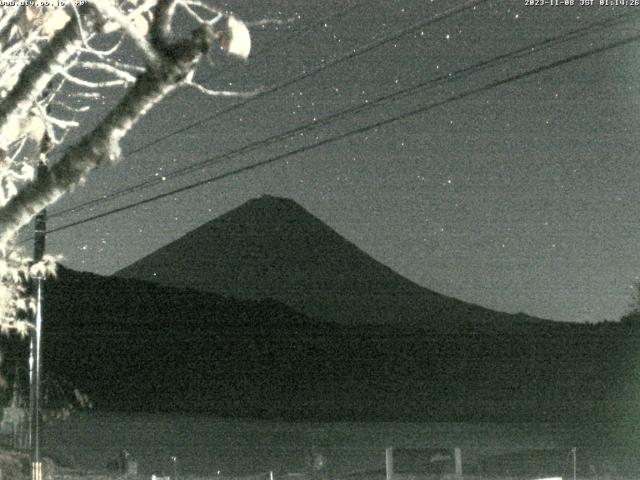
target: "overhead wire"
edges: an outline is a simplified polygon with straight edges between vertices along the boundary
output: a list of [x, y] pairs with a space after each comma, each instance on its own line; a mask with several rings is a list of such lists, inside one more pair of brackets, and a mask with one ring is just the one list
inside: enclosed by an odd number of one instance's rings
[[54, 233], [74, 227], [171, 196], [256, 169], [317, 148], [391, 124], [426, 112], [438, 107], [475, 95], [488, 91], [500, 86], [534, 75], [623, 46], [640, 41], [640, 34], [619, 40], [542, 65], [514, 74], [502, 79], [495, 80], [486, 84], [448, 97], [442, 100], [430, 103], [401, 114], [364, 126], [343, 133], [252, 164], [248, 165], [178, 188], [98, 214], [48, 230], [47, 233]]
[[241, 154], [257, 149], [294, 136], [320, 126], [328, 124], [342, 117], [376, 107], [382, 103], [401, 98], [419, 91], [436, 86], [445, 82], [456, 80], [470, 76], [504, 62], [518, 58], [544, 47], [548, 47], [579, 38], [597, 29], [634, 21], [640, 16], [640, 13], [632, 15], [623, 15], [595, 22], [571, 31], [552, 36], [490, 59], [479, 62], [451, 73], [441, 75], [437, 77], [397, 91], [385, 94], [370, 101], [335, 112], [317, 120], [251, 143], [231, 151], [225, 152], [164, 174], [162, 178], [155, 178], [118, 190], [107, 195], [51, 214], [50, 218], [60, 217], [71, 213], [75, 213], [125, 195], [163, 183], [168, 179], [188, 174], [213, 164], [217, 164]]
[[[471, 0], [459, 6], [451, 8], [415, 23], [393, 34], [374, 41], [347, 54], [325, 63], [310, 71], [297, 76], [229, 107], [202, 118], [185, 126], [167, 133], [125, 153], [125, 157], [138, 153], [160, 142], [217, 118], [222, 115], [228, 113], [246, 105], [268, 94], [273, 93], [319, 73], [326, 69], [340, 64], [345, 61], [350, 60], [400, 38], [408, 34], [459, 14], [489, 0]], [[115, 192], [77, 207], [73, 207], [49, 214], [50, 218], [61, 215], [74, 210], [83, 209], [93, 202], [107, 200], [121, 195]]]
[[201, 125], [256, 101], [270, 94], [274, 93], [318, 74], [323, 71], [369, 52], [381, 46], [399, 39], [403, 36], [472, 8], [490, 0], [470, 0], [459, 6], [450, 8], [433, 16], [415, 23], [389, 36], [383, 37], [344, 55], [340, 56], [274, 86], [266, 89], [246, 99], [182, 127], [167, 133], [135, 148], [125, 153], [125, 156], [129, 156], [151, 147], [167, 139]]

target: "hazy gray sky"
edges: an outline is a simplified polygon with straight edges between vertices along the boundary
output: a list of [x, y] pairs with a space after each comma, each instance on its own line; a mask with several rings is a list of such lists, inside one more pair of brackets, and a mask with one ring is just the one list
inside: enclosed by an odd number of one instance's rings
[[[47, 244], [50, 253], [62, 253], [69, 267], [108, 275], [253, 197], [268, 194], [292, 198], [366, 252], [411, 280], [441, 293], [496, 309], [570, 321], [595, 321], [619, 318], [630, 301], [630, 284], [640, 276], [640, 258], [637, 253], [640, 206], [639, 179], [640, 45], [637, 41], [457, 100], [371, 131], [313, 149], [280, 162], [50, 235]], [[437, 88], [425, 89], [275, 144], [119, 198], [76, 213], [51, 218], [49, 226], [53, 228], [276, 155], [448, 98], [490, 83], [634, 35], [640, 20], [588, 28], [579, 36], [469, 75], [455, 75], [459, 70], [553, 36], [579, 29], [612, 16], [639, 17], [640, 7], [561, 6], [528, 6], [526, 0], [498, 0], [485, 3], [360, 55], [129, 156], [118, 166], [96, 172], [88, 183], [49, 210], [53, 213], [130, 185], [165, 175], [169, 172], [393, 92], [452, 72], [453, 76]], [[276, 85], [464, 2], [447, 0], [237, 1], [222, 4], [246, 20], [295, 19], [292, 23], [253, 27], [254, 56], [246, 63], [218, 59], [202, 80], [207, 87], [245, 90]], [[236, 100], [205, 97], [194, 91], [180, 91], [151, 113], [131, 133], [124, 150], [129, 151], [233, 104]]]

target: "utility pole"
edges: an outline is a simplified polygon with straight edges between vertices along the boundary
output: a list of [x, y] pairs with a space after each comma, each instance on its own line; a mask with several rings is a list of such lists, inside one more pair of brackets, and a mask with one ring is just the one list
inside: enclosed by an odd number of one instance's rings
[[[29, 435], [31, 454], [31, 480], [42, 480], [43, 476], [40, 454], [40, 401], [41, 371], [42, 365], [41, 344], [44, 276], [42, 273], [34, 277], [36, 299], [35, 330], [31, 337], [31, 345], [29, 362], [30, 380], [30, 419], [29, 424], [30, 430]], [[43, 259], [45, 249], [46, 231], [46, 209], [44, 209], [35, 216], [35, 236], [33, 261], [37, 263]], [[44, 138], [40, 148], [40, 158], [36, 174], [39, 179], [48, 173], [45, 155], [49, 148], [48, 138]]]

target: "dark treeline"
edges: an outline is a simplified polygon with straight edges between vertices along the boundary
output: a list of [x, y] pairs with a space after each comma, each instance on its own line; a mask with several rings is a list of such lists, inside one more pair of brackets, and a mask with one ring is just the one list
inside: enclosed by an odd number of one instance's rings
[[[57, 280], [47, 281], [44, 338], [44, 369], [52, 384], [71, 385], [89, 394], [98, 409], [140, 411], [194, 411], [230, 416], [306, 420], [499, 421], [624, 422], [638, 416], [640, 401], [640, 331], [633, 324], [609, 323], [592, 325], [543, 322], [462, 324], [453, 329], [432, 327], [428, 329], [382, 325], [348, 326], [315, 321], [273, 301], [241, 301], [208, 293], [162, 287], [134, 280], [108, 278], [61, 269]], [[10, 381], [15, 358], [25, 359], [24, 344], [13, 342], [4, 362], [5, 374]]]

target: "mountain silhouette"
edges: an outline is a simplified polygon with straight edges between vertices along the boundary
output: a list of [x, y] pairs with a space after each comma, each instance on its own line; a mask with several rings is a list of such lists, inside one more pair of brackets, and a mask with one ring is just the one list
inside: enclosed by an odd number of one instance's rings
[[[586, 325], [557, 322], [537, 323], [520, 322], [498, 332], [479, 322], [465, 325], [452, 333], [407, 326], [360, 324], [350, 326], [314, 320], [274, 300], [238, 300], [207, 292], [163, 286], [139, 280], [106, 277], [59, 267], [57, 277], [45, 281], [43, 340], [44, 395], [47, 405], [57, 399], [66, 403], [60, 392], [73, 396], [73, 387], [88, 394], [98, 409], [118, 411], [199, 412], [225, 416], [309, 420], [544, 421], [608, 421], [615, 418], [637, 418], [637, 393], [640, 389], [635, 366], [640, 340], [637, 331], [620, 324]], [[0, 336], [3, 358], [0, 370], [10, 386], [15, 372], [27, 365], [28, 341]], [[0, 390], [7, 403], [10, 389]]]
[[498, 325], [516, 322], [539, 322], [543, 320], [520, 314], [501, 313], [445, 296], [418, 285], [377, 261], [290, 199], [264, 196], [252, 200], [194, 230], [116, 273], [117, 277], [139, 279], [179, 288], [191, 288], [239, 298], [255, 300], [269, 298], [279, 301], [315, 319], [347, 325], [360, 324], [385, 324], [424, 327], [448, 330], [468, 322]]

